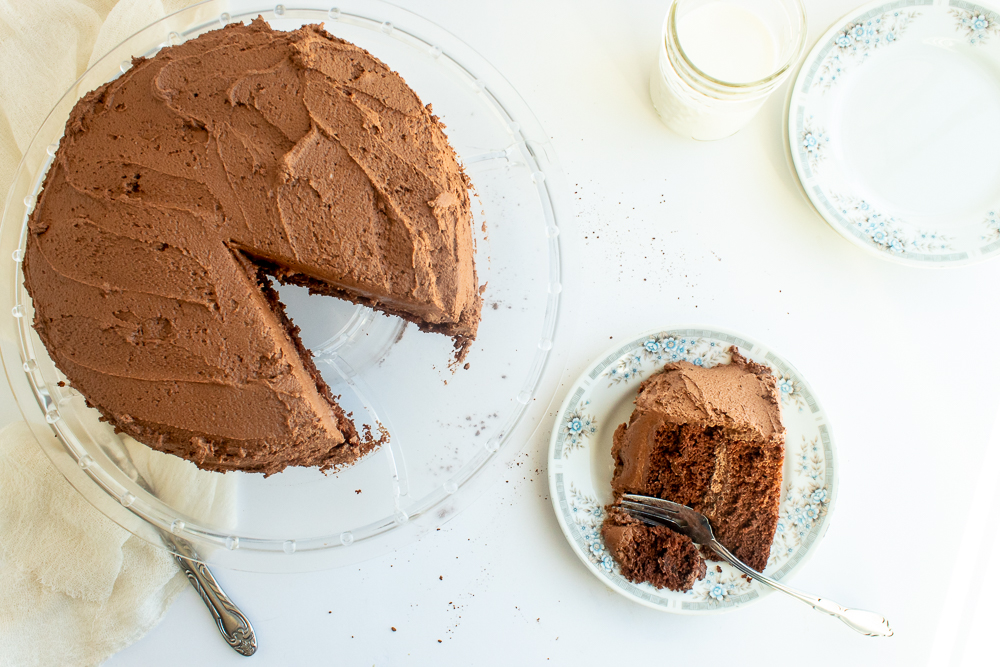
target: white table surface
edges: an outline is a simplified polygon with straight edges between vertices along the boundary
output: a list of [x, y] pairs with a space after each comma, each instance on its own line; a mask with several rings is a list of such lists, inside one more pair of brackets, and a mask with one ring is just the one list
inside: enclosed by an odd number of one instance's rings
[[[786, 163], [781, 140], [782, 87], [744, 131], [718, 143], [700, 143], [680, 138], [661, 125], [648, 99], [648, 82], [666, 1], [508, 0], [504, 2], [405, 0], [398, 3], [431, 19], [475, 47], [519, 89], [550, 135], [576, 202], [575, 218], [561, 221], [566, 297], [560, 328], [573, 332], [557, 406], [570, 380], [611, 343], [650, 328], [693, 323], [732, 328], [769, 344], [806, 375], [830, 415], [839, 457], [840, 493], [827, 536], [792, 584], [846, 604], [876, 610], [890, 618], [897, 635], [887, 640], [867, 639], [783, 596], [772, 595], [749, 608], [710, 617], [673, 616], [631, 603], [603, 586], [574, 556], [557, 525], [549, 497], [545, 462], [552, 412], [502, 481], [440, 530], [394, 553], [351, 567], [318, 573], [271, 575], [219, 571], [216, 576], [253, 620], [261, 649], [248, 663], [225, 645], [193, 589], [186, 590], [150, 635], [111, 659], [108, 665], [456, 665], [666, 663], [687, 658], [745, 664], [878, 665], [975, 664], [997, 619], [992, 602], [1000, 556], [996, 530], [965, 530], [1000, 516], [994, 482], [1000, 431], [988, 447], [1000, 399], [1000, 357], [995, 351], [1000, 261], [957, 270], [920, 270], [880, 261], [847, 243], [807, 206]], [[857, 0], [807, 0], [811, 41]], [[0, 392], [0, 424], [18, 417], [5, 386]]]

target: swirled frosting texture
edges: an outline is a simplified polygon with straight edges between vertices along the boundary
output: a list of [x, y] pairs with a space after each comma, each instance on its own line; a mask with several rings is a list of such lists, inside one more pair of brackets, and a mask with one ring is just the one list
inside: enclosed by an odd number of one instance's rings
[[425, 329], [454, 336], [461, 353], [475, 336], [481, 305], [474, 265], [467, 181], [438, 121], [399, 76], [367, 52], [310, 25], [293, 32], [274, 31], [260, 18], [249, 25], [235, 24], [161, 51], [153, 59], [135, 59], [126, 74], [83, 97], [73, 110], [29, 226], [24, 278], [35, 308], [35, 327], [59, 369], [116, 427], [152, 447], [188, 458], [205, 469], [276, 472], [289, 465], [332, 467], [356, 460], [375, 444], [359, 436], [332, 399], [277, 300], [265, 274], [405, 317]]

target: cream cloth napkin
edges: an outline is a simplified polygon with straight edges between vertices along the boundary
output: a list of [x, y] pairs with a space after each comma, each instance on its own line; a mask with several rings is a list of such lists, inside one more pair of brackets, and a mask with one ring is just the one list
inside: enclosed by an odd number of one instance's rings
[[[51, 464], [25, 423], [17, 421], [0, 431], [0, 581], [0, 664], [20, 667], [50, 665], [95, 665], [140, 638], [161, 619], [174, 598], [188, 584], [170, 554], [123, 529], [92, 507]], [[206, 518], [219, 525], [233, 522], [236, 477], [203, 472], [187, 461], [152, 450], [127, 438], [127, 448], [136, 468], [159, 497], [186, 514]]]
[[127, 37], [165, 15], [192, 4], [196, 0], [0, 0], [0, 139], [0, 198], [5, 200], [13, 173], [31, 139], [50, 110], [75, 80], [94, 62]]
[[[0, 431], [0, 665], [16, 667], [51, 665], [96, 665], [140, 638], [159, 621], [174, 598], [187, 584], [170, 555], [119, 527], [88, 504], [51, 464], [24, 423], [15, 423]], [[131, 34], [166, 14], [194, 3], [189, 0], [0, 0], [0, 201], [5, 200], [14, 171], [37, 128], [60, 97], [90, 64]], [[235, 478], [200, 472], [191, 464], [133, 443], [128, 447], [140, 471], [161, 496], [196, 505], [182, 508], [197, 516], [210, 516], [221, 524], [232, 518]]]

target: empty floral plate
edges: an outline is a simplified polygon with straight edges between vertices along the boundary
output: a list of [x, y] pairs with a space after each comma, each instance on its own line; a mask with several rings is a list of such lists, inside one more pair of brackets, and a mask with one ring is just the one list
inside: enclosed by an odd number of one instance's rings
[[981, 6], [961, 0], [898, 0], [864, 5], [836, 23], [820, 39], [802, 64], [789, 97], [787, 130], [790, 158], [806, 195], [821, 216], [852, 243], [888, 259], [922, 267], [970, 264], [1000, 254], [1000, 133], [992, 131], [1000, 114], [1000, 15]]
[[787, 432], [779, 522], [765, 573], [780, 582], [798, 569], [825, 533], [836, 494], [835, 458], [831, 433], [826, 416], [814, 394], [797, 370], [776, 354], [744, 336], [720, 329], [677, 328], [652, 331], [604, 354], [575, 381], [561, 407], [551, 437], [548, 459], [550, 491], [557, 519], [572, 548], [591, 571], [610, 588], [635, 601], [654, 608], [680, 614], [706, 614], [747, 605], [772, 591], [725, 564], [708, 560], [707, 575], [685, 593], [656, 588], [647, 583], [635, 584], [625, 579], [604, 544], [600, 532], [605, 505], [612, 501], [611, 480], [614, 467], [611, 451], [613, 433], [618, 425], [629, 420], [639, 383], [669, 363], [683, 360], [707, 367], [730, 363], [729, 347], [735, 345], [745, 357], [770, 367], [779, 381], [782, 416]]

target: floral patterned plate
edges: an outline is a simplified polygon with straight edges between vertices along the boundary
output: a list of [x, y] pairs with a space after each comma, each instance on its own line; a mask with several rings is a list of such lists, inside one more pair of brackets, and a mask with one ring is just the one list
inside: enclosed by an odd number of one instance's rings
[[790, 159], [806, 196], [821, 216], [852, 243], [891, 260], [919, 266], [956, 266], [1000, 255], [1000, 133], [992, 131], [1000, 114], [1000, 16], [988, 8], [962, 0], [897, 0], [872, 3], [854, 11], [825, 32], [806, 58], [790, 91], [786, 133]]
[[826, 416], [810, 388], [794, 367], [761, 345], [737, 333], [717, 329], [677, 328], [652, 331], [604, 354], [575, 381], [561, 407], [552, 433], [548, 458], [550, 491], [558, 522], [574, 551], [594, 574], [616, 592], [647, 606], [679, 614], [706, 614], [747, 605], [772, 591], [746, 578], [728, 565], [709, 560], [707, 575], [685, 593], [655, 588], [647, 583], [637, 585], [625, 579], [603, 543], [600, 531], [605, 505], [611, 501], [611, 480], [614, 467], [611, 453], [612, 437], [617, 425], [628, 420], [639, 383], [670, 362], [684, 360], [707, 367], [730, 362], [729, 348], [734, 344], [745, 357], [770, 366], [778, 380], [787, 435], [779, 522], [765, 573], [782, 581], [802, 565], [827, 528], [836, 493], [835, 459], [830, 428]]

